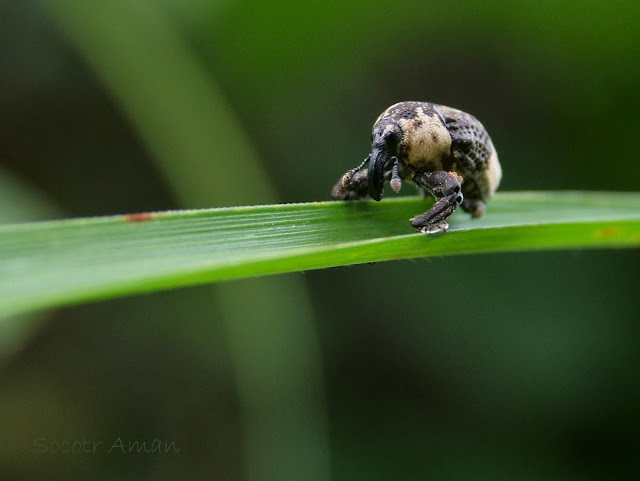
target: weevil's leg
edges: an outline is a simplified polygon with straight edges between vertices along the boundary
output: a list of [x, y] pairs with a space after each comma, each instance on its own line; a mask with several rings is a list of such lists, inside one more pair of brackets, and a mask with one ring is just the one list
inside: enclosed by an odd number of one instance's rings
[[344, 177], [339, 180], [332, 189], [331, 196], [332, 200], [356, 200], [368, 196], [368, 169], [361, 169], [352, 174], [349, 181], [345, 183], [344, 181]]
[[[363, 168], [369, 161], [370, 157], [367, 157], [359, 166], [345, 173], [341, 179], [336, 184], [332, 190], [331, 196], [333, 200], [357, 200], [368, 196], [368, 169]], [[393, 169], [384, 172], [384, 180], [393, 180]], [[395, 157], [391, 159], [395, 159], [397, 164], [397, 160]], [[398, 174], [397, 168], [395, 173]]]
[[347, 186], [351, 181], [356, 172], [357, 172], [364, 168], [364, 167], [370, 160], [370, 155], [363, 160], [363, 162], [356, 167], [350, 170], [343, 175], [342, 180], [343, 186]]
[[391, 172], [391, 178], [390, 185], [392, 189], [395, 193], [399, 193], [402, 186], [402, 182], [400, 177], [398, 173], [399, 165], [398, 157], [393, 156], [395, 157], [391, 157], [391, 161], [393, 162], [393, 166]]
[[485, 203], [482, 200], [465, 197], [463, 201], [461, 206], [464, 211], [470, 213], [473, 218], [477, 218], [481, 217], [484, 213], [486, 209]]
[[463, 201], [463, 196], [461, 192], [461, 185], [462, 179], [454, 172], [437, 171], [415, 175], [413, 181], [418, 185], [425, 188], [435, 197], [436, 201], [434, 205], [425, 213], [410, 219], [411, 225], [420, 232], [431, 234], [440, 232], [444, 232], [448, 229], [448, 225], [445, 219], [452, 214], [455, 210]]
[[463, 187], [463, 191], [464, 199], [461, 206], [464, 211], [471, 214], [474, 219], [480, 217], [484, 214], [486, 207], [483, 198], [482, 191], [472, 179], [467, 179]]
[[364, 168], [370, 159], [370, 155], [368, 155], [361, 164], [345, 173], [339, 181], [335, 185], [332, 190], [331, 197], [334, 200], [356, 200], [368, 196], [368, 171]]

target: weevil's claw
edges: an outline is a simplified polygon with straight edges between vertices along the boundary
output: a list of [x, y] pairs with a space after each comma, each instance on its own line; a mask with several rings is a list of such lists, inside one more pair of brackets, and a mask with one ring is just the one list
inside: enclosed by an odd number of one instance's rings
[[421, 227], [419, 231], [428, 235], [434, 234], [443, 233], [447, 231], [449, 227], [448, 223], [444, 221], [440, 221], [433, 224]]

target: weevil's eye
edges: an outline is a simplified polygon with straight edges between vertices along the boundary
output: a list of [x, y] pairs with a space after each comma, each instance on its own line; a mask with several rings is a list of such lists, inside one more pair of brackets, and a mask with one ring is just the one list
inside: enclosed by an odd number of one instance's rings
[[399, 141], [400, 133], [397, 129], [393, 129], [389, 128], [384, 132], [383, 137], [386, 144], [391, 146], [396, 145]]

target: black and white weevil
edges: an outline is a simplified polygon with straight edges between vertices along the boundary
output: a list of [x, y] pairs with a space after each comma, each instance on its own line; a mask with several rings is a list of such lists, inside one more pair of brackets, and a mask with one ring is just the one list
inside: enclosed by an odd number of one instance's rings
[[410, 219], [411, 225], [418, 231], [429, 234], [445, 232], [449, 226], [445, 220], [461, 203], [463, 210], [478, 218], [485, 212], [485, 202], [493, 195], [499, 184], [502, 174], [497, 154], [490, 138], [482, 124], [472, 115], [450, 107], [424, 102], [408, 101], [394, 104], [383, 112], [372, 126], [372, 151], [361, 164], [344, 174], [332, 190], [332, 199], [337, 200], [355, 200], [369, 195], [376, 201], [382, 200], [384, 180], [389, 180], [391, 188], [397, 193], [402, 188], [402, 181], [409, 181], [432, 194], [437, 202], [426, 212]]

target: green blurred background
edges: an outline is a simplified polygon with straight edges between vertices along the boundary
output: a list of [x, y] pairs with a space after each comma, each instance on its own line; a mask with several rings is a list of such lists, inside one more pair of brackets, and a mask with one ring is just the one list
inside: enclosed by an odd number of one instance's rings
[[[0, 321], [0, 480], [217, 480], [630, 479], [640, 474], [640, 390], [637, 385], [640, 350], [638, 250], [470, 256], [366, 265], [193, 288], [86, 305]], [[413, 99], [447, 104], [475, 114], [487, 127], [499, 151], [504, 173], [502, 189], [640, 190], [637, 138], [640, 131], [640, 3], [633, 1], [360, 1], [108, 0], [0, 0], [0, 222], [197, 207], [325, 200], [336, 179], [367, 156], [371, 122], [392, 102]], [[108, 449], [117, 441], [173, 441], [181, 453], [146, 454]], [[96, 453], [52, 454], [50, 442], [83, 439], [103, 442]], [[49, 450], [37, 454], [33, 441], [44, 438]]]

